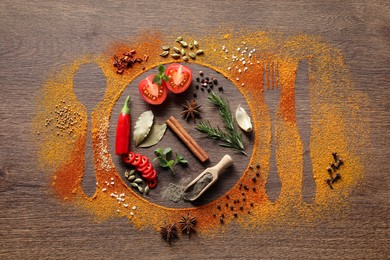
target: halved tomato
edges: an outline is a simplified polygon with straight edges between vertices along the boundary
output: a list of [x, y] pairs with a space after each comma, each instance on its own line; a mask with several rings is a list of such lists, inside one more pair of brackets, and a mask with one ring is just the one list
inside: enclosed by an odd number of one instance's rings
[[176, 63], [175, 63], [168, 66], [165, 73], [168, 77], [169, 79], [170, 80], [166, 81], [166, 85], [171, 92], [175, 93], [181, 93], [185, 91], [190, 85], [192, 81], [192, 71], [187, 67], [183, 65]]
[[150, 75], [139, 83], [138, 89], [140, 94], [145, 101], [150, 104], [154, 105], [158, 105], [162, 103], [166, 98], [167, 96], [167, 91], [168, 93], [164, 80], [161, 85], [162, 86], [160, 86], [155, 83], [153, 83], [153, 78], [157, 75]]

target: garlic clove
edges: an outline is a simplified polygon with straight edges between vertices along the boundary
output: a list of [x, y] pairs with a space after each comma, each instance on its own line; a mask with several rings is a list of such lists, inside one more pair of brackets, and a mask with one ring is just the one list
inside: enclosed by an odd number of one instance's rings
[[247, 132], [251, 132], [252, 130], [252, 125], [251, 120], [244, 108], [242, 108], [240, 104], [239, 104], [236, 110], [235, 117], [236, 117], [236, 121], [239, 127], [243, 130]]

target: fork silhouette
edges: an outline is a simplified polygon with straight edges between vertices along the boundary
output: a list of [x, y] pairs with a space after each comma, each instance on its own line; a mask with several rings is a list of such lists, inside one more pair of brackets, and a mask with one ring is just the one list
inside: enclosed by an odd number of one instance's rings
[[271, 154], [269, 164], [269, 173], [266, 188], [268, 196], [271, 201], [275, 201], [279, 196], [281, 188], [281, 183], [278, 174], [277, 164], [276, 159], [276, 150], [275, 127], [276, 113], [279, 106], [281, 94], [279, 75], [278, 63], [274, 61], [269, 61], [264, 64], [263, 83], [263, 89], [264, 101], [269, 110], [270, 114], [271, 132], [271, 143], [270, 148]]

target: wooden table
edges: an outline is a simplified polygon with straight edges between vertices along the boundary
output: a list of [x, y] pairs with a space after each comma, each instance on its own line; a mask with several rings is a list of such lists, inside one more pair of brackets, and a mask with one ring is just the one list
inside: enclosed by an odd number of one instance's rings
[[[103, 2], [85, 1], [15, 1], [3, 0], [0, 4], [1, 37], [0, 44], [1, 91], [0, 122], [1, 126], [0, 179], [0, 259], [35, 259], [39, 258], [66, 259], [124, 258], [155, 259], [174, 259], [191, 258], [202, 259], [251, 258], [268, 259], [272, 258], [385, 259], [389, 258], [389, 174], [390, 170], [388, 133], [390, 121], [389, 109], [390, 27], [390, 4], [385, 1], [370, 1], [366, 3], [357, 1], [189, 1], [107, 1]], [[221, 25], [227, 28], [248, 27], [255, 30], [277, 31], [289, 35], [305, 34], [318, 36], [341, 50], [350, 69], [352, 80], [357, 90], [366, 93], [370, 99], [367, 119], [371, 128], [371, 141], [365, 148], [369, 156], [365, 162], [366, 170], [362, 184], [352, 194], [350, 208], [330, 220], [320, 220], [294, 226], [277, 225], [272, 228], [251, 232], [233, 224], [223, 233], [217, 233], [212, 236], [194, 236], [189, 239], [183, 237], [170, 246], [162, 240], [155, 230], [138, 230], [124, 219], [115, 218], [102, 222], [96, 222], [91, 215], [68, 204], [58, 202], [48, 188], [49, 176], [36, 170], [35, 163], [37, 148], [34, 144], [31, 121], [35, 113], [35, 99], [41, 86], [52, 71], [86, 53], [101, 53], [114, 41], [133, 37], [146, 29], [157, 30], [168, 35], [182, 32], [205, 35], [208, 30]], [[83, 82], [99, 81], [99, 77], [93, 74]]]

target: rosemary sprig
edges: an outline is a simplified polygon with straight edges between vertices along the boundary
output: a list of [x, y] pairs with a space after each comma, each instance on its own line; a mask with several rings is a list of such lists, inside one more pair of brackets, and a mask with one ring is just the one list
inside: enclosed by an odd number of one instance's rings
[[204, 121], [199, 123], [195, 128], [199, 131], [207, 134], [209, 138], [222, 141], [223, 142], [219, 144], [222, 146], [235, 149], [246, 155], [241, 133], [239, 133], [234, 125], [235, 121], [230, 110], [227, 100], [223, 99], [219, 96], [213, 92], [207, 97], [213, 104], [217, 106], [222, 120], [223, 121], [226, 132], [222, 131], [219, 127], [212, 127], [209, 121]]

